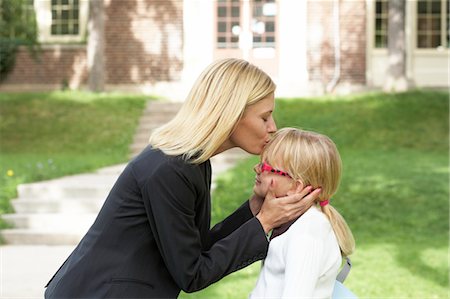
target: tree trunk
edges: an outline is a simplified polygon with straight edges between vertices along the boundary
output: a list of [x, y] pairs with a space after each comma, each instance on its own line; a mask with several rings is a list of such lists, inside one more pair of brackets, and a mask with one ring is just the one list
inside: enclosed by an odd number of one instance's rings
[[90, 91], [96, 92], [100, 92], [104, 90], [105, 75], [104, 56], [104, 46], [105, 42], [104, 33], [104, 11], [103, 0], [89, 0], [89, 19], [88, 26], [89, 34], [87, 48], [88, 79], [88, 87]]
[[406, 46], [405, 23], [405, 0], [389, 0], [388, 5], [388, 42], [387, 40], [388, 48], [388, 65], [385, 84], [384, 85], [384, 90], [388, 92], [400, 92], [408, 89], [408, 81], [406, 75]]

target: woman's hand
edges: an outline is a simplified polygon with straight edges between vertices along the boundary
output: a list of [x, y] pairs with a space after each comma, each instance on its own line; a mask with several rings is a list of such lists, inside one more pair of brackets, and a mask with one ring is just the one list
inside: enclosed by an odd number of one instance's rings
[[255, 216], [260, 212], [262, 205], [264, 201], [264, 198], [260, 197], [255, 194], [250, 198], [249, 203], [249, 204], [252, 214]]
[[289, 194], [284, 197], [276, 198], [273, 190], [275, 182], [272, 181], [265, 199], [262, 204], [260, 212], [256, 216], [260, 222], [266, 234], [272, 229], [277, 227], [298, 217], [310, 208], [321, 192], [320, 188], [313, 190], [311, 186], [308, 186], [302, 189], [297, 189], [294, 194]]

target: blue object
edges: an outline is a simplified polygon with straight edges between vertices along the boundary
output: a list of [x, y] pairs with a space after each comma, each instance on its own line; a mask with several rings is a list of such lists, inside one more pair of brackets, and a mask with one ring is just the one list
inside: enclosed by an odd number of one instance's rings
[[336, 280], [335, 282], [334, 289], [332, 295], [332, 299], [357, 299], [358, 297], [342, 284], [340, 281]]

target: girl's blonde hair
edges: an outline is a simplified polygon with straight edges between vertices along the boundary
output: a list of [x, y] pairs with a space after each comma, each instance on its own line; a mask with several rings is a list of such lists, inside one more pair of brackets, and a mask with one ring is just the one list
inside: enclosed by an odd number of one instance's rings
[[[262, 159], [269, 164], [281, 167], [289, 173], [293, 179], [301, 181], [305, 187], [309, 185], [315, 188], [321, 188], [321, 192], [316, 204], [321, 201], [329, 200], [337, 191], [340, 181], [342, 164], [340, 156], [335, 144], [329, 137], [318, 133], [292, 128], [283, 128], [276, 132], [271, 140], [266, 146], [262, 154]], [[354, 251], [355, 245], [354, 237], [346, 222], [336, 209], [329, 204], [321, 207], [321, 211], [328, 217], [335, 233], [343, 256], [348, 256]]]
[[171, 121], [155, 130], [151, 136], [149, 142], [152, 146], [161, 150], [168, 155], [182, 155], [188, 161], [192, 163], [201, 163], [209, 159], [231, 134], [242, 116], [246, 107], [259, 101], [275, 91], [276, 86], [267, 74], [255, 66], [244, 60], [231, 58], [217, 61], [213, 63], [203, 71], [193, 86], [179, 112]]

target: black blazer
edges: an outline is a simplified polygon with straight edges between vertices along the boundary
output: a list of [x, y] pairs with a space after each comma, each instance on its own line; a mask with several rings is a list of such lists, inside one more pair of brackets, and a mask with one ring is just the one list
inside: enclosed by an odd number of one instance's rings
[[195, 165], [187, 163], [179, 157], [170, 157], [148, 146], [142, 153], [129, 163], [114, 185], [93, 225], [74, 250], [46, 286], [45, 298], [176, 298], [180, 291], [193, 292], [204, 288], [231, 273], [265, 257], [267, 253], [268, 243], [261, 224], [251, 213], [248, 201], [222, 222], [210, 229], [211, 204], [210, 200], [211, 166], [209, 161]]

